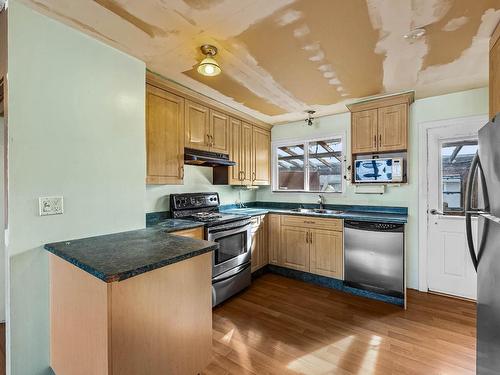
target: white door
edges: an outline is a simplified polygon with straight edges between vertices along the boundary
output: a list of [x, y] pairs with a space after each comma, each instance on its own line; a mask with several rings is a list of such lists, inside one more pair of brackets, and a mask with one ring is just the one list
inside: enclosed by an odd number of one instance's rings
[[[460, 125], [446, 126], [429, 129], [427, 135], [427, 172], [428, 176], [427, 207], [427, 261], [428, 289], [432, 291], [475, 300], [477, 288], [477, 276], [471, 261], [467, 245], [465, 225], [464, 208], [465, 189], [469, 168], [473, 157], [477, 150], [477, 132], [481, 124], [473, 125]], [[477, 220], [473, 218], [473, 227], [474, 237], [477, 237]]]

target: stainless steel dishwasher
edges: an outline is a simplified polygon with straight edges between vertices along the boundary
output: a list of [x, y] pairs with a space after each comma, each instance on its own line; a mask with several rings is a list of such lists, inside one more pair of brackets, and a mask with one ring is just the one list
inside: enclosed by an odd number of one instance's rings
[[387, 295], [404, 298], [404, 224], [368, 222], [345, 220], [344, 225], [344, 283], [348, 286], [368, 290]]

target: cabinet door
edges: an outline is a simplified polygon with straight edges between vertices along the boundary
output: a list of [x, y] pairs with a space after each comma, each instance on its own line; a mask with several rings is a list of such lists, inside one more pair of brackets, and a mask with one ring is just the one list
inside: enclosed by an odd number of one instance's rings
[[259, 268], [266, 266], [269, 262], [269, 251], [268, 230], [269, 220], [267, 215], [261, 216], [260, 239], [260, 259]]
[[383, 107], [378, 109], [378, 129], [379, 137], [378, 150], [379, 152], [392, 151], [402, 151], [407, 149], [408, 108], [407, 104], [399, 104], [393, 106]]
[[280, 222], [281, 218], [280, 215], [270, 214], [268, 217], [268, 263], [278, 265], [280, 262], [280, 258], [279, 254], [280, 248]]
[[282, 226], [281, 231], [280, 252], [281, 258], [280, 265], [285, 267], [307, 272], [309, 271], [309, 242], [308, 244], [309, 229], [294, 227]]
[[231, 160], [237, 162], [236, 166], [229, 167], [229, 177], [228, 181], [230, 185], [241, 185], [243, 178], [243, 157], [242, 146], [243, 134], [242, 123], [239, 119], [230, 118], [229, 128], [230, 138], [229, 152], [229, 156]]
[[490, 118], [491, 118], [500, 111], [500, 22], [496, 28], [494, 33], [492, 34], [491, 45], [489, 56], [489, 101], [490, 99], [489, 108]]
[[229, 116], [223, 113], [214, 110], [210, 110], [210, 129], [209, 133], [210, 137], [210, 151], [222, 153], [227, 154], [229, 153]]
[[209, 110], [208, 108], [197, 103], [186, 100], [185, 111], [186, 118], [185, 125], [185, 147], [202, 150], [209, 150]]
[[242, 121], [241, 137], [242, 136], [240, 143], [241, 151], [241, 156], [240, 163], [241, 161], [242, 181], [243, 185], [252, 185], [252, 153], [253, 145], [252, 141], [253, 137], [253, 130], [252, 125]]
[[146, 182], [149, 184], [183, 184], [184, 154], [184, 99], [180, 97], [150, 85], [146, 85], [146, 132], [147, 154], [147, 173]]
[[254, 126], [252, 133], [252, 185], [270, 185], [270, 132], [266, 130]]
[[343, 279], [343, 236], [342, 232], [317, 229], [311, 229], [310, 258], [310, 272], [313, 273], [329, 277], [333, 277], [339, 279]]
[[352, 152], [353, 154], [360, 153], [368, 153], [377, 151], [377, 120], [378, 122], [377, 114], [378, 112], [376, 108], [372, 110], [369, 110], [352, 113], [351, 124], [351, 138]]

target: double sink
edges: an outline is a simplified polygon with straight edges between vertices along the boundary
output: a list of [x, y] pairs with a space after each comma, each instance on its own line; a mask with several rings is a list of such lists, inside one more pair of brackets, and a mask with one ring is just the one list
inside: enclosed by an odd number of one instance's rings
[[341, 214], [344, 212], [342, 211], [325, 209], [321, 208], [297, 208], [289, 210], [293, 212], [303, 213], [307, 213], [324, 214], [331, 214], [336, 215]]

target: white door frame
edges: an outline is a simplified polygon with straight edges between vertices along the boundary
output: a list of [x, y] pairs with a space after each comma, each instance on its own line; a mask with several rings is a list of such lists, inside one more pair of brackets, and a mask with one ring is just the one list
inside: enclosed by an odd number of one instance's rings
[[427, 255], [428, 251], [427, 246], [428, 242], [427, 239], [428, 233], [427, 226], [428, 186], [427, 162], [428, 156], [428, 132], [430, 129], [447, 126], [459, 125], [474, 126], [486, 124], [490, 119], [487, 113], [482, 115], [478, 115], [449, 119], [434, 121], [423, 122], [418, 124], [419, 133], [418, 136], [418, 156], [419, 160], [418, 181], [418, 194], [419, 198], [418, 202], [418, 229], [419, 269], [419, 291], [428, 292], [427, 265]]

